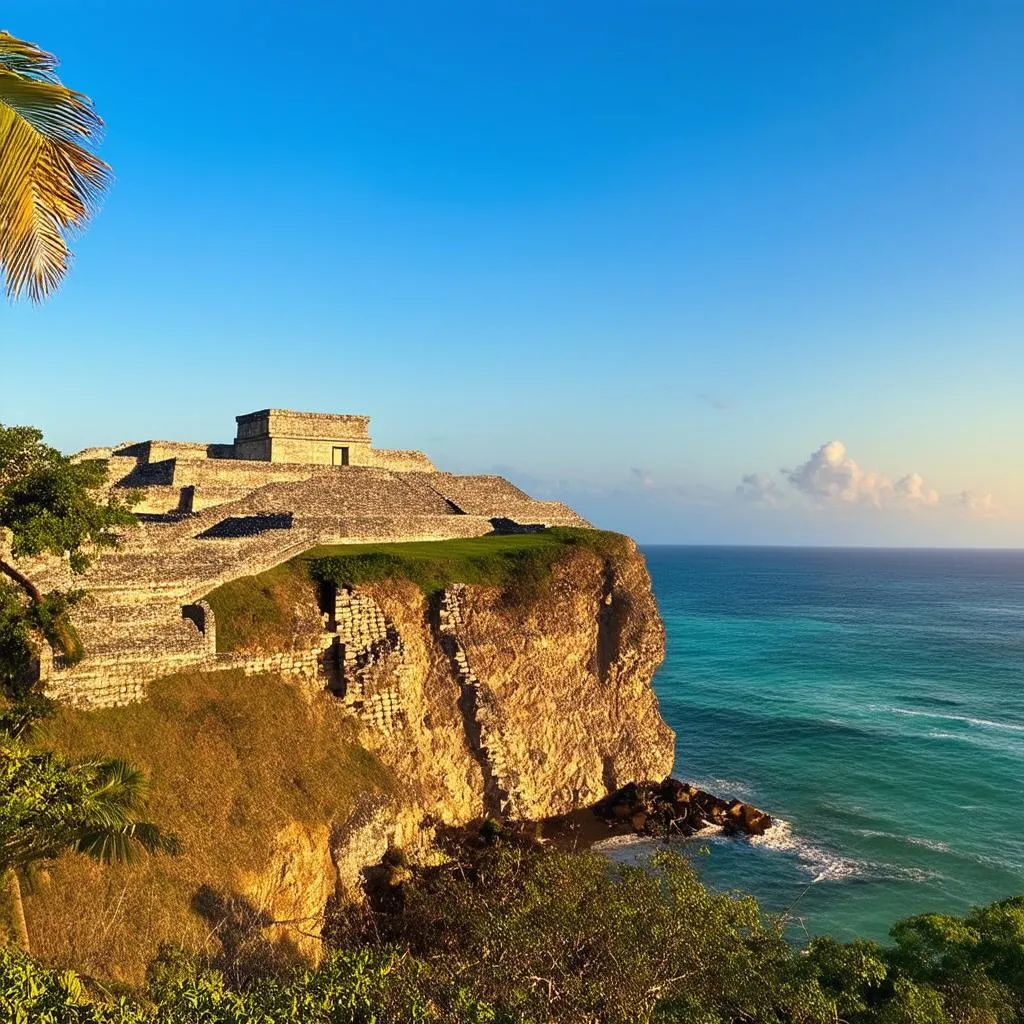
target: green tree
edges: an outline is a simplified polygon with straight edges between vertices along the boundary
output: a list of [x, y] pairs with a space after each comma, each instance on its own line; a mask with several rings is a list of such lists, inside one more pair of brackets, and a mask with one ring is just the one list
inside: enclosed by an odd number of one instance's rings
[[26, 293], [34, 302], [45, 298], [66, 276], [71, 256], [67, 239], [89, 219], [109, 181], [110, 168], [91, 151], [103, 126], [88, 97], [63, 85], [56, 75], [57, 60], [53, 55], [8, 33], [0, 31], [0, 267], [8, 296], [16, 298]]
[[889, 952], [890, 972], [902, 980], [901, 990], [894, 994], [894, 1003], [911, 999], [937, 1001], [949, 1019], [964, 1022], [1018, 1022], [1024, 1019], [1024, 897], [1013, 897], [984, 907], [973, 908], [965, 917], [934, 913], [916, 916], [897, 923], [891, 931], [896, 946]]
[[[0, 427], [0, 573], [10, 582], [6, 592], [0, 592], [0, 676], [9, 687], [24, 668], [24, 659], [32, 654], [32, 636], [40, 634], [72, 663], [83, 653], [67, 615], [68, 606], [77, 598], [77, 593], [44, 594], [16, 563], [18, 557], [50, 554], [67, 557], [73, 572], [84, 572], [94, 551], [118, 544], [119, 531], [136, 521], [130, 510], [134, 497], [130, 492], [121, 498], [99, 497], [106, 478], [106, 464], [101, 460], [74, 462], [43, 442], [41, 431], [27, 426]], [[10, 592], [10, 585], [17, 587], [22, 599], [20, 604]]]
[[31, 872], [36, 865], [70, 851], [86, 854], [104, 863], [132, 861], [140, 852], [176, 851], [177, 840], [143, 818], [146, 800], [146, 780], [140, 772], [119, 760], [70, 761], [53, 753], [34, 751], [17, 738], [0, 735], [0, 875], [6, 879], [19, 946], [28, 951], [29, 940], [22, 902], [19, 873]]

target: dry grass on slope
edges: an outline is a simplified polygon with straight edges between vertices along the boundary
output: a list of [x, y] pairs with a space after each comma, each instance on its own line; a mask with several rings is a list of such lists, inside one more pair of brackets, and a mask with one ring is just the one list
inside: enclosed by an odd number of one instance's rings
[[147, 702], [124, 708], [93, 711], [62, 710], [46, 731], [45, 744], [74, 756], [100, 755], [122, 757], [144, 770], [151, 780], [149, 817], [180, 836], [184, 850], [178, 857], [156, 856], [128, 866], [100, 867], [80, 856], [66, 856], [56, 863], [26, 902], [35, 953], [50, 962], [71, 966], [93, 976], [138, 984], [161, 942], [170, 940], [215, 950], [209, 919], [191, 907], [202, 887], [218, 893], [233, 893], [243, 878], [269, 871], [274, 838], [292, 822], [312, 833], [347, 818], [361, 796], [394, 789], [392, 777], [356, 740], [356, 725], [323, 697], [311, 705], [296, 688], [273, 676], [247, 678], [238, 672], [182, 674], [153, 682]]

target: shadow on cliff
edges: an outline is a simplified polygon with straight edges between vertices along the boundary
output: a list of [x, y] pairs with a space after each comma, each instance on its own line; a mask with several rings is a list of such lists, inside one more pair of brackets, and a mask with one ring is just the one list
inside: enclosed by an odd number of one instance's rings
[[617, 577], [612, 563], [606, 560], [604, 565], [602, 595], [597, 617], [597, 641], [595, 647], [594, 671], [600, 682], [606, 682], [612, 666], [619, 656], [623, 645], [623, 635], [630, 615], [631, 605], [629, 594], [616, 587]]
[[219, 944], [219, 950], [209, 958], [210, 966], [223, 972], [232, 986], [241, 986], [269, 974], [279, 974], [300, 965], [308, 964], [308, 958], [304, 957], [293, 940], [286, 936], [270, 932], [283, 924], [301, 928], [303, 922], [278, 922], [242, 894], [203, 884], [194, 894], [190, 906], [210, 927], [210, 937]]

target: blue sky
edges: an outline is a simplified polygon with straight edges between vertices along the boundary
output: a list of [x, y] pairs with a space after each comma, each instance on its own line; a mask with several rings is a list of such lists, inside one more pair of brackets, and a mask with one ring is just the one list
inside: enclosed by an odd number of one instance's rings
[[505, 472], [542, 496], [563, 496], [599, 523], [653, 542], [1024, 545], [1024, 6], [1018, 2], [590, 2], [274, 3], [34, 0], [6, 4], [4, 27], [59, 54], [65, 82], [90, 94], [108, 125], [102, 152], [118, 178], [99, 216], [76, 246], [77, 260], [62, 293], [41, 307], [0, 306], [0, 421], [37, 423], [63, 449], [148, 437], [230, 440], [234, 414], [267, 405], [371, 414], [380, 446], [424, 447], [444, 469]]

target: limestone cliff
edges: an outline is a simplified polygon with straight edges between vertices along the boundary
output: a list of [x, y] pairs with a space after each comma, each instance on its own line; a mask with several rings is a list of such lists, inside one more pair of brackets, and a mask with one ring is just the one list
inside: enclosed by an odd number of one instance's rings
[[[429, 597], [409, 580], [389, 578], [338, 591], [332, 644], [323, 657], [327, 684], [230, 672], [196, 673], [155, 682], [147, 702], [118, 709], [65, 711], [54, 733], [58, 744], [73, 753], [117, 754], [136, 762], [153, 778], [152, 816], [184, 838], [183, 855], [102, 871], [75, 858], [65, 858], [28, 900], [30, 924], [42, 956], [136, 982], [161, 941], [176, 939], [230, 953], [229, 944], [280, 945], [314, 956], [328, 902], [357, 898], [361, 872], [395, 845], [419, 859], [433, 857], [433, 827], [498, 815], [530, 819], [556, 815], [590, 804], [629, 780], [662, 779], [673, 766], [673, 735], [660, 716], [651, 681], [664, 653], [664, 635], [643, 557], [624, 539], [611, 555], [585, 545], [567, 548], [540, 584], [514, 588], [455, 584]], [[313, 585], [294, 608], [296, 628], [320, 617]]]
[[664, 634], [642, 557], [631, 544], [623, 557], [608, 561], [583, 548], [556, 564], [539, 597], [514, 602], [496, 588], [455, 585], [432, 603], [406, 581], [379, 582], [361, 589], [393, 626], [400, 653], [379, 660], [362, 674], [363, 697], [379, 676], [399, 678], [399, 688], [392, 702], [401, 715], [386, 731], [371, 731], [369, 741], [380, 758], [411, 784], [418, 807], [449, 823], [488, 814], [532, 819], [559, 814], [590, 804], [626, 781], [664, 777], [673, 765], [673, 734], [661, 718], [650, 681], [664, 654]]

